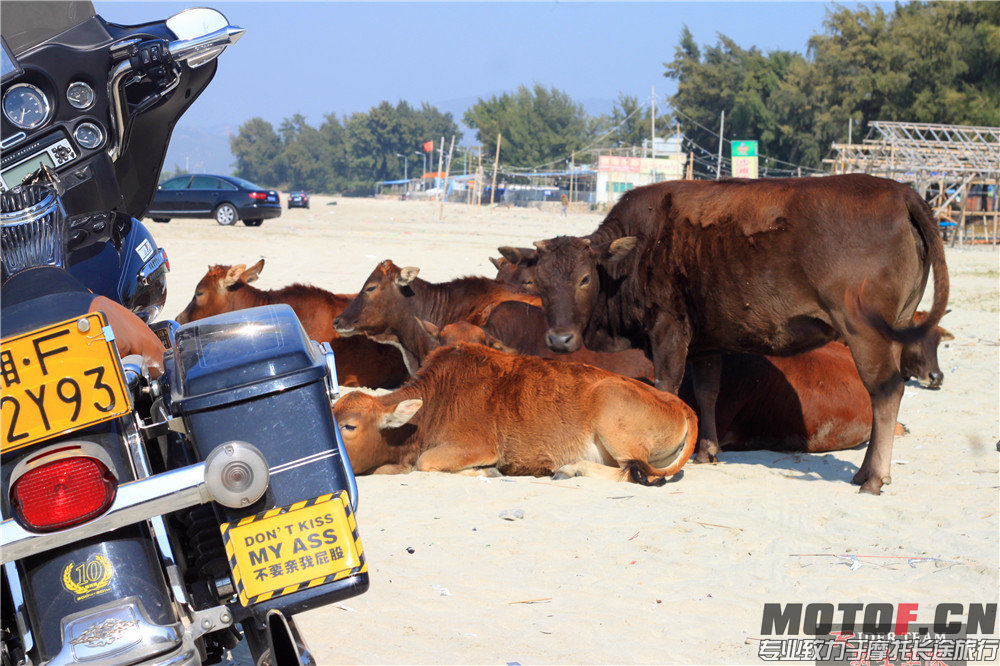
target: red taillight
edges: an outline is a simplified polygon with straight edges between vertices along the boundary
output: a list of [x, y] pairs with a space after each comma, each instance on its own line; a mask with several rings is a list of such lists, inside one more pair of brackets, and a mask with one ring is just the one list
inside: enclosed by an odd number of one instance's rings
[[65, 528], [85, 521], [105, 511], [113, 502], [117, 488], [117, 482], [106, 466], [98, 459], [87, 457], [74, 457], [54, 461], [27, 472], [16, 481], [11, 490], [11, 500], [15, 510], [27, 526], [38, 531]]
[[266, 200], [268, 195], [264, 192], [250, 192], [249, 195], [250, 198], [256, 200]]

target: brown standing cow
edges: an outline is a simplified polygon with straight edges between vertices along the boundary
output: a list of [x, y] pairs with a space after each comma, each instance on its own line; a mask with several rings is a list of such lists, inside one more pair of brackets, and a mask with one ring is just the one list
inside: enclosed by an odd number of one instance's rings
[[[893, 433], [904, 384], [900, 371], [901, 342], [919, 340], [938, 324], [946, 309], [949, 285], [943, 246], [928, 205], [909, 187], [891, 180], [857, 174], [819, 178], [664, 182], [627, 191], [594, 233], [584, 237], [560, 237], [536, 242], [534, 280], [548, 320], [547, 345], [557, 351], [573, 351], [584, 343], [594, 349], [615, 350], [630, 346], [644, 349], [653, 361], [657, 386], [674, 393], [679, 389], [687, 359], [691, 359], [695, 394], [703, 417], [698, 460], [712, 460], [719, 451], [715, 415], [723, 351], [790, 356], [819, 346], [840, 336], [846, 341], [874, 408], [872, 435], [864, 461], [853, 480], [865, 492], [876, 494], [889, 482]], [[925, 323], [907, 328], [925, 288], [931, 266], [935, 275], [933, 304]]]
[[[434, 351], [414, 381], [390, 394], [377, 397], [354, 391], [335, 402], [334, 410], [352, 465], [358, 473], [407, 471], [413, 465], [417, 470], [477, 474], [494, 469], [505, 475], [595, 476], [618, 481], [628, 480], [645, 485], [661, 485], [680, 470], [696, 447], [697, 421], [693, 411], [678, 398], [642, 383], [585, 365], [509, 355], [478, 345], [462, 343]], [[415, 416], [417, 423], [397, 432]]]
[[333, 322], [335, 329], [343, 336], [362, 334], [385, 343], [399, 346], [413, 373], [420, 364], [413, 358], [407, 358], [399, 339], [417, 326], [416, 319], [429, 321], [440, 327], [456, 321], [467, 321], [481, 326], [496, 305], [506, 301], [521, 301], [537, 304], [539, 300], [537, 296], [484, 277], [464, 277], [441, 283], [431, 283], [418, 278], [419, 269], [415, 267], [400, 268], [390, 260], [384, 260], [377, 266], [366, 280], [360, 292]]
[[375, 388], [395, 388], [409, 377], [402, 358], [397, 349], [362, 338], [342, 339], [334, 332], [333, 321], [354, 296], [337, 294], [312, 286], [297, 284], [281, 289], [265, 291], [249, 285], [257, 279], [264, 265], [264, 258], [249, 268], [242, 264], [234, 266], [219, 265], [211, 266], [205, 276], [200, 280], [190, 303], [175, 319], [181, 324], [226, 312], [276, 303], [286, 303], [292, 307], [310, 338], [322, 342], [329, 342], [335, 354], [339, 382], [346, 386], [365, 386]]

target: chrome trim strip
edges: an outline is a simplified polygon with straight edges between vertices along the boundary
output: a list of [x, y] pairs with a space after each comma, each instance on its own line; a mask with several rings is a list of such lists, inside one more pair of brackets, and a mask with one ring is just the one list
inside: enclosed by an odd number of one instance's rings
[[110, 510], [95, 520], [60, 531], [45, 533], [30, 532], [12, 519], [4, 520], [0, 526], [0, 563], [5, 563], [117, 529], [121, 527], [185, 508], [212, 501], [205, 482], [205, 463], [192, 465], [121, 485]]
[[26, 138], [26, 132], [18, 132], [0, 140], [0, 149], [5, 150], [15, 145]]
[[324, 452], [319, 452], [314, 454], [290, 461], [281, 465], [271, 468], [270, 473], [272, 476], [293, 469], [331, 457], [338, 452], [332, 449]]
[[20, 580], [20, 573], [15, 562], [10, 562], [3, 565], [11, 596], [11, 600], [14, 607], [16, 624], [21, 637], [24, 652], [28, 653], [33, 649], [35, 644], [29, 621]]

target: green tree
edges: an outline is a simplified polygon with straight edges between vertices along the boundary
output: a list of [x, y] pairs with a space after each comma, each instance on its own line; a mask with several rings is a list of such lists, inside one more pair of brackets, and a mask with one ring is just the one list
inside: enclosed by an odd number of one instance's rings
[[936, 1], [898, 4], [889, 13], [878, 6], [853, 9], [835, 6], [828, 13], [821, 31], [810, 38], [806, 55], [779, 51], [763, 54], [757, 48], [743, 49], [722, 34], [714, 46], [699, 48], [685, 26], [671, 62], [665, 64], [665, 76], [677, 80], [678, 92], [670, 99], [686, 136], [713, 156], [720, 113], [726, 111], [726, 137], [758, 139], [762, 155], [818, 168], [833, 142], [846, 142], [850, 120], [855, 123], [854, 139], [863, 136], [872, 120], [886, 120], [1000, 126], [1000, 3], [980, 2], [957, 3]]
[[[594, 133], [600, 135], [609, 134], [601, 141], [602, 145], [627, 147], [632, 146], [640, 146], [650, 138], [650, 123], [651, 108], [648, 103], [640, 101], [637, 97], [620, 93], [618, 99], [613, 107], [611, 115], [599, 118]], [[657, 136], [665, 136], [670, 134], [671, 114], [658, 112], [655, 125]]]
[[189, 171], [176, 164], [175, 163], [173, 171], [161, 171], [158, 183], [162, 183], [176, 177], [189, 174]]
[[782, 85], [796, 73], [801, 74], [805, 59], [801, 55], [784, 51], [774, 51], [766, 55], [756, 48], [744, 49], [724, 35], [719, 35], [717, 43], [702, 50], [695, 44], [690, 32], [685, 25], [673, 60], [665, 64], [667, 77], [678, 80], [678, 91], [670, 100], [685, 136], [714, 159], [714, 149], [718, 144], [718, 127], [722, 110], [726, 111], [725, 137], [751, 138], [759, 141], [761, 153], [789, 161], [802, 157], [798, 145], [798, 129], [795, 123], [796, 111], [788, 106], [781, 106], [776, 103], [780, 91], [787, 105], [794, 99]]
[[501, 158], [504, 163], [520, 167], [530, 167], [563, 160], [573, 151], [584, 147], [592, 137], [592, 123], [580, 104], [576, 103], [564, 92], [537, 84], [531, 89], [521, 85], [515, 92], [478, 100], [463, 116], [465, 123], [477, 131], [477, 137], [483, 148], [484, 154], [494, 154], [498, 133], [502, 132]]
[[282, 146], [281, 140], [271, 124], [259, 117], [254, 117], [242, 124], [236, 135], [230, 137], [230, 146], [236, 162], [235, 175], [263, 185], [274, 186], [280, 185], [283, 179], [281, 160]]

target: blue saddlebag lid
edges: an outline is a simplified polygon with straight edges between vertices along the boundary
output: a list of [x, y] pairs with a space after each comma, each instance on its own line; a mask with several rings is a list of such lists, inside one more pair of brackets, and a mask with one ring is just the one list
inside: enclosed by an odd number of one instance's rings
[[318, 346], [309, 339], [291, 307], [281, 304], [235, 311], [195, 321], [180, 327], [168, 363], [173, 401], [184, 413], [212, 408], [281, 391], [321, 379], [326, 375], [324, 358]]

